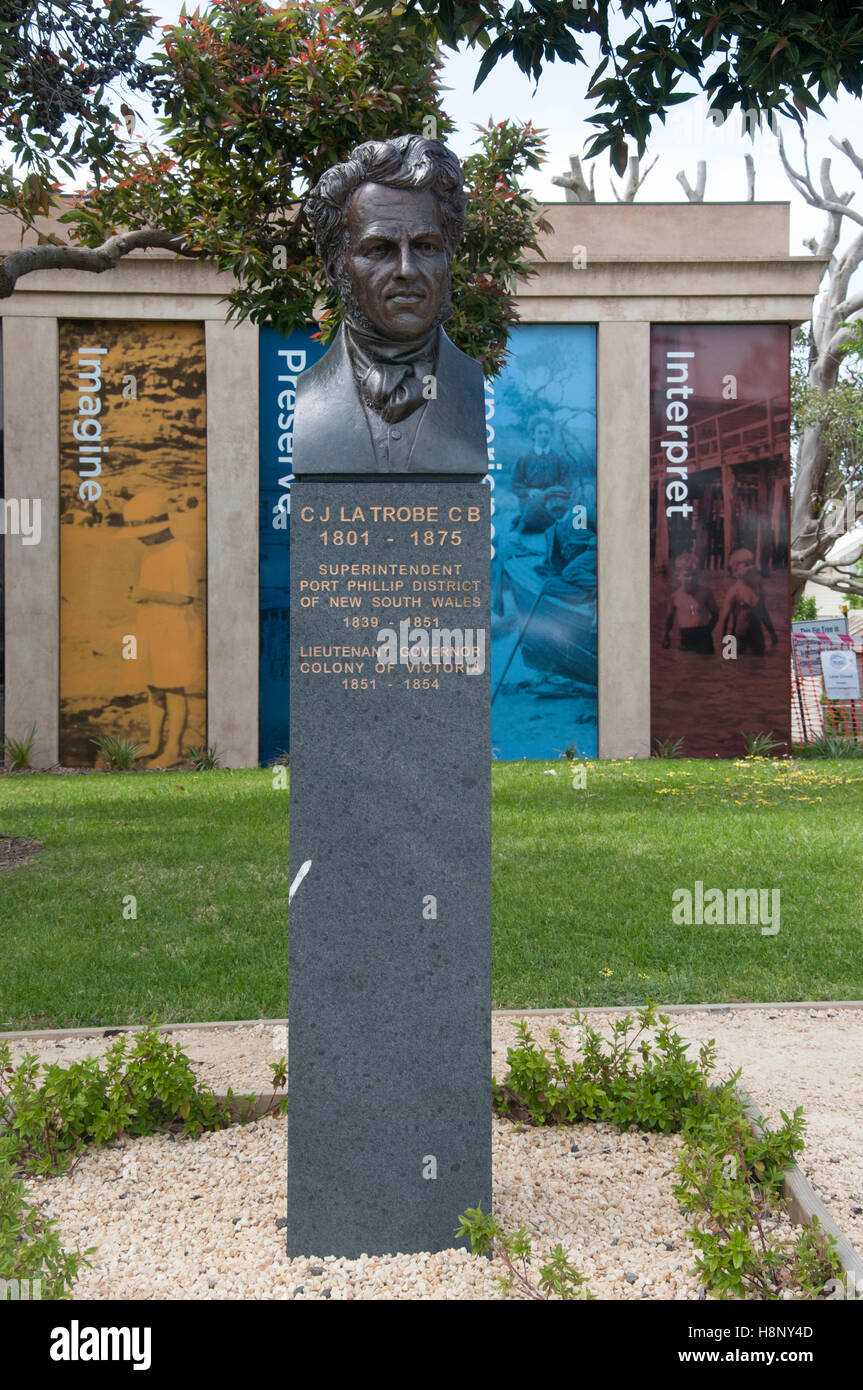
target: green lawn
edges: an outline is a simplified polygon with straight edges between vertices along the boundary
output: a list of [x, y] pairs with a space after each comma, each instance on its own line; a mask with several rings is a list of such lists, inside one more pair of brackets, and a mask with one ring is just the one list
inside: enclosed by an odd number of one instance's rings
[[[863, 764], [854, 762], [742, 763], [650, 760], [586, 765], [586, 788], [574, 790], [566, 762], [497, 764], [493, 768], [494, 1000], [495, 1007], [642, 1003], [648, 996], [662, 1002], [863, 998]], [[288, 792], [274, 790], [269, 769], [232, 772], [0, 777], [0, 833], [37, 837], [46, 848], [31, 864], [0, 877], [0, 1029], [121, 1023], [285, 1016], [287, 999]], [[676, 925], [672, 920], [672, 890], [693, 887], [696, 879], [707, 887], [780, 889], [781, 929], [772, 937], [755, 926]], [[137, 898], [137, 919], [122, 916], [125, 896]]]

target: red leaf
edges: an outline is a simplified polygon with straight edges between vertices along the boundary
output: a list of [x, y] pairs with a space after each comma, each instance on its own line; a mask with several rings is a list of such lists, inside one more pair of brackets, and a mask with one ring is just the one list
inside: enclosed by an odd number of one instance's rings
[[784, 36], [779, 39], [771, 52], [770, 57], [771, 61], [781, 50], [788, 46], [790, 41], [787, 36]]

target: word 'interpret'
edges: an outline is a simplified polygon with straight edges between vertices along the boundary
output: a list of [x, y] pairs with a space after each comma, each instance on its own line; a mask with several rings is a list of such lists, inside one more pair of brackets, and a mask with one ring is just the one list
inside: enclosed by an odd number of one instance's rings
[[660, 444], [666, 455], [666, 474], [674, 475], [666, 485], [666, 515], [690, 516], [694, 508], [689, 501], [689, 433], [687, 400], [694, 390], [688, 385], [689, 365], [686, 360], [695, 357], [692, 351], [670, 351], [666, 352], [666, 435], [677, 437], [661, 439]]

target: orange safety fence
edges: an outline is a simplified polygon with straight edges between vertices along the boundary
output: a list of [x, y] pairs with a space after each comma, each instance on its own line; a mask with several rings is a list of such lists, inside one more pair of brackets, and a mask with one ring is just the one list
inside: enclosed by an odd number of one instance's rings
[[859, 635], [844, 636], [808, 633], [792, 635], [792, 744], [811, 743], [822, 737], [852, 738], [863, 745], [863, 699], [831, 700], [825, 696], [820, 653], [826, 650], [854, 650], [861, 687], [863, 692], [863, 638]]

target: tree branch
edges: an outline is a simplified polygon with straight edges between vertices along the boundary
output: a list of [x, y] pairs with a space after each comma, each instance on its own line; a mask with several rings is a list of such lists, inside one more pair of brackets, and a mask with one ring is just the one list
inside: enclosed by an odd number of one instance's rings
[[811, 569], [805, 569], [792, 565], [792, 577], [803, 582], [813, 582], [841, 593], [863, 596], [863, 582], [860, 578], [852, 579], [842, 574], [831, 574], [827, 571], [836, 567], [829, 566], [825, 570], [818, 567]]
[[585, 180], [580, 159], [576, 156], [570, 156], [570, 172], [552, 177], [551, 182], [566, 189], [566, 201], [571, 202], [587, 203], [596, 201], [594, 186], [595, 168], [591, 164], [590, 171], [590, 184]]
[[850, 159], [860, 173], [863, 174], [863, 158], [857, 155], [847, 137], [841, 141], [830, 135], [830, 142]]
[[634, 201], [637, 192], [658, 160], [657, 155], [642, 173], [640, 169], [640, 157], [636, 155], [629, 157], [627, 165], [627, 175], [625, 184], [622, 191], [622, 196], [618, 194], [612, 183], [612, 191], [616, 200], [629, 203]]
[[831, 277], [831, 288], [835, 278], [836, 289], [832, 296], [835, 303], [840, 306], [848, 291], [850, 281], [863, 259], [863, 232], [858, 232], [853, 240], [841, 255], [837, 258], [835, 276]]
[[[848, 200], [854, 195], [846, 195], [829, 197], [826, 192], [819, 193], [814, 186], [808, 164], [808, 152], [804, 139], [804, 159], [805, 173], [801, 174], [792, 168], [785, 151], [781, 132], [778, 137], [779, 153], [787, 175], [795, 188], [805, 201], [814, 207], [818, 207], [826, 211], [849, 217], [863, 226], [863, 213], [859, 212], [848, 205]], [[826, 187], [832, 189], [829, 176], [829, 161], [823, 161], [821, 171], [822, 183], [826, 182]]]
[[197, 257], [202, 254], [186, 247], [182, 235], [156, 229], [142, 229], [114, 235], [97, 248], [47, 244], [26, 247], [6, 255], [0, 262], [0, 298], [6, 298], [12, 294], [19, 279], [26, 274], [45, 269], [67, 269], [101, 273], [115, 267], [122, 257], [139, 248], [163, 248], [188, 257]]
[[697, 162], [696, 175], [696, 183], [694, 189], [689, 183], [684, 170], [679, 171], [676, 176], [677, 180], [683, 188], [687, 198], [691, 202], [703, 203], [706, 184], [706, 161], [701, 160]]
[[843, 195], [837, 193], [833, 185], [831, 175], [831, 159], [824, 157], [821, 162], [820, 176], [824, 196], [829, 202], [847, 205], [854, 196], [853, 191]]
[[847, 320], [852, 316], [859, 313], [863, 306], [863, 292], [849, 298], [840, 303], [835, 307], [834, 312], [838, 319], [843, 320]]

